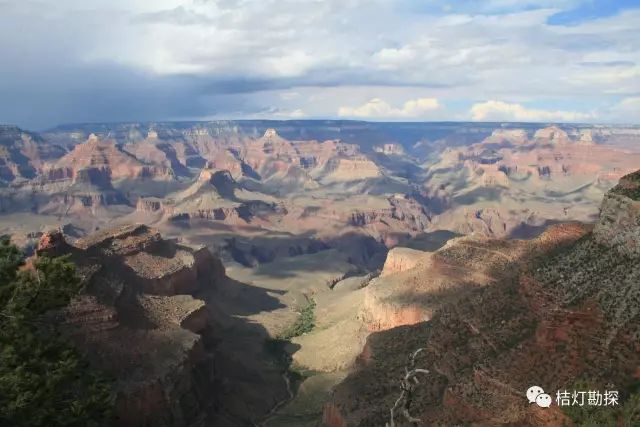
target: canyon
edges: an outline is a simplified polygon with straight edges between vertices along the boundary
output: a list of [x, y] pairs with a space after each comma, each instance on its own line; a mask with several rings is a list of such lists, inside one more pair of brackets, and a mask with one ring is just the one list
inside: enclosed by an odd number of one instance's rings
[[[599, 223], [595, 225], [567, 224], [552, 226], [537, 238], [526, 242], [502, 241], [492, 243], [496, 249], [514, 244], [508, 253], [520, 260], [506, 268], [500, 266], [494, 284], [456, 295], [455, 303], [444, 304], [426, 323], [405, 319], [395, 323], [407, 326], [386, 328], [369, 336], [354, 370], [335, 390], [331, 401], [325, 405], [323, 421], [328, 426], [381, 425], [389, 421], [389, 411], [397, 397], [398, 381], [402, 377], [407, 355], [422, 347], [420, 367], [429, 371], [413, 397], [412, 415], [424, 423], [435, 425], [453, 424], [546, 426], [575, 425], [570, 416], [556, 405], [547, 410], [530, 404], [522, 397], [530, 384], [544, 384], [544, 389], [559, 390], [570, 388], [585, 380], [592, 388], [613, 387], [629, 398], [635, 391], [640, 363], [640, 350], [637, 345], [640, 328], [637, 250], [639, 224], [637, 206], [640, 181], [637, 172], [625, 177], [603, 199]], [[627, 410], [610, 412], [603, 425], [633, 425], [638, 422], [637, 407], [633, 400]], [[393, 271], [389, 277], [413, 272], [419, 283], [428, 283], [434, 271], [428, 267], [422, 275], [419, 263], [405, 271]], [[464, 256], [468, 260], [477, 259], [491, 269], [493, 255]], [[444, 250], [424, 254], [431, 258]]]
[[[427, 424], [473, 423], [551, 426], [569, 418], [557, 408], [547, 411], [527, 406], [522, 394], [531, 380], [553, 387], [568, 386], [583, 376], [603, 387], [608, 377], [622, 390], [628, 390], [638, 366], [637, 331], [637, 258], [640, 251], [639, 204], [640, 127], [514, 123], [373, 123], [349, 121], [219, 121], [66, 125], [38, 133], [0, 126], [0, 231], [30, 255], [72, 257], [86, 288], [65, 311], [65, 329], [75, 344], [90, 355], [92, 363], [116, 377], [119, 425], [317, 426], [385, 425], [407, 354], [425, 347], [418, 361], [432, 372], [415, 397], [412, 412]], [[539, 368], [544, 357], [558, 358], [546, 371]], [[590, 368], [612, 362], [606, 374]], [[312, 313], [312, 324], [302, 324], [306, 313]], [[615, 279], [605, 278], [612, 265]]]

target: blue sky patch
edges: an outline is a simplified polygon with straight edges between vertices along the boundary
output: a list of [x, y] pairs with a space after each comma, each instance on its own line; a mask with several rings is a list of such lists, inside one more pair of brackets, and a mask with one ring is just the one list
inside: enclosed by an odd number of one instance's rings
[[640, 0], [592, 0], [583, 2], [577, 7], [559, 12], [549, 17], [547, 23], [551, 25], [576, 25], [586, 21], [613, 16], [625, 10], [636, 8], [640, 8]]

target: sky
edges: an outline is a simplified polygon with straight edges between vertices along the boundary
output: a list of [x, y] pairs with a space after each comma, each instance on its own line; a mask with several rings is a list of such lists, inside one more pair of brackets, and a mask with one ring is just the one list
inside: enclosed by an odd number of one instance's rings
[[0, 122], [40, 131], [62, 123], [136, 121], [238, 119], [311, 119], [320, 118], [388, 121], [512, 121], [640, 124], [640, 0], [253, 0], [0, 0]]

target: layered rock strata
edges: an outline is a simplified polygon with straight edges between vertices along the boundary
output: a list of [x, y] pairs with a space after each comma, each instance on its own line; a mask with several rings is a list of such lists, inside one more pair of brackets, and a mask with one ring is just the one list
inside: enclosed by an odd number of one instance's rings
[[[566, 389], [619, 390], [621, 405], [631, 405], [626, 409], [602, 414], [605, 425], [623, 424], [636, 425], [640, 420], [629, 396], [634, 392], [640, 366], [640, 290], [637, 285], [640, 274], [635, 239], [638, 228], [634, 201], [637, 173], [624, 178], [605, 198], [600, 219], [593, 232], [588, 228], [571, 225], [555, 226], [538, 238], [526, 243], [505, 242], [484, 248], [485, 256], [479, 257], [460, 251], [460, 243], [469, 244], [470, 238], [457, 239], [439, 251], [425, 257], [437, 258], [447, 252], [476, 265], [481, 273], [500, 272], [491, 283], [458, 295], [435, 310], [430, 321], [401, 326], [372, 334], [359, 358], [355, 371], [335, 391], [324, 412], [324, 425], [340, 427], [348, 425], [382, 425], [389, 420], [389, 411], [398, 396], [397, 380], [403, 376], [407, 354], [424, 347], [418, 361], [419, 367], [430, 370], [412, 396], [411, 414], [427, 425], [507, 425], [540, 426], [574, 425], [571, 414], [554, 405], [546, 409], [528, 403], [524, 393], [533, 383], [552, 392]], [[430, 264], [415, 280], [425, 283], [434, 273], [434, 263]], [[393, 274], [389, 278], [408, 273], [412, 270]]]
[[207, 341], [212, 327], [204, 301], [192, 296], [197, 292], [215, 287], [225, 276], [223, 265], [204, 248], [192, 248], [162, 239], [159, 233], [143, 225], [133, 225], [102, 231], [78, 240], [72, 245], [66, 242], [61, 232], [46, 233], [42, 237], [36, 253], [40, 256], [69, 254], [78, 267], [86, 289], [65, 311], [65, 330], [96, 366], [114, 376], [117, 381], [117, 424], [125, 426], [187, 426], [204, 417], [207, 411], [216, 401], [215, 389], [214, 356]]

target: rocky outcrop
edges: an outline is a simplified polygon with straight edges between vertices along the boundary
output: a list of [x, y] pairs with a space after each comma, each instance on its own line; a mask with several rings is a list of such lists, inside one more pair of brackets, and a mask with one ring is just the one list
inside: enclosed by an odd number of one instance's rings
[[524, 130], [497, 130], [480, 142], [443, 152], [438, 163], [430, 167], [431, 174], [425, 185], [425, 193], [447, 201], [443, 214], [434, 217], [434, 224], [439, 228], [464, 233], [475, 232], [494, 237], [518, 236], [523, 230], [540, 228], [550, 222], [573, 220], [592, 222], [597, 216], [597, 208], [603, 193], [624, 175], [634, 171], [640, 162], [638, 152], [596, 142], [603, 140], [596, 130], [590, 133], [595, 142], [583, 141], [585, 132], [576, 130], [569, 132], [558, 125], [536, 130], [534, 136]]
[[216, 402], [212, 350], [207, 343], [212, 325], [205, 302], [192, 296], [213, 287], [225, 278], [224, 267], [206, 248], [193, 248], [162, 239], [159, 233], [143, 225], [132, 225], [107, 230], [79, 239], [73, 245], [67, 244], [60, 230], [44, 234], [36, 251], [39, 256], [69, 254], [77, 266], [84, 282], [84, 292], [65, 309], [65, 329], [74, 341], [97, 367], [110, 373], [117, 381], [117, 397], [116, 406], [119, 425], [128, 426], [156, 425], [161, 426], [186, 426], [203, 417], [207, 409]]
[[42, 173], [45, 166], [45, 163], [62, 156], [65, 152], [63, 148], [55, 144], [48, 144], [39, 136], [33, 133], [25, 131], [15, 126], [6, 126], [0, 125], [0, 184], [4, 184], [31, 179]]
[[420, 304], [413, 304], [406, 301], [399, 302], [380, 299], [378, 295], [374, 292], [366, 292], [361, 314], [363, 320], [366, 326], [369, 331], [383, 331], [403, 325], [411, 325], [429, 320], [433, 314], [433, 310]]
[[357, 210], [349, 214], [348, 224], [354, 226], [364, 226], [376, 222], [381, 218], [385, 216], [391, 216], [391, 211], [384, 212], [376, 210], [368, 211], [361, 211]]
[[169, 195], [169, 199], [174, 200], [174, 211], [177, 213], [190, 213], [191, 210], [195, 211], [213, 209], [221, 207], [233, 207], [237, 205], [237, 199], [235, 195], [238, 186], [236, 182], [228, 171], [219, 171], [208, 169], [203, 169], [196, 180], [186, 189], [180, 192]]
[[57, 213], [67, 214], [71, 213], [85, 215], [86, 211], [95, 212], [95, 209], [112, 205], [127, 205], [128, 201], [119, 193], [114, 191], [103, 192], [91, 191], [77, 191], [79, 192], [58, 194], [51, 197], [48, 203], [38, 210], [42, 214]]
[[119, 148], [113, 141], [103, 140], [93, 134], [85, 142], [74, 147], [72, 151], [60, 159], [50, 168], [46, 172], [48, 179], [79, 179], [83, 179], [81, 170], [97, 170], [109, 179], [109, 184], [112, 180], [133, 179], [146, 179], [169, 180], [173, 179], [173, 173], [170, 168], [161, 164], [144, 164], [128, 153]]
[[54, 257], [60, 256], [72, 252], [72, 247], [66, 241], [63, 233], [61, 229], [57, 229], [41, 235], [36, 250], [36, 255], [44, 255]]
[[[468, 281], [479, 273], [493, 277], [487, 284], [449, 297], [434, 312], [431, 320], [375, 333], [369, 337], [356, 370], [335, 390], [332, 401], [325, 406], [326, 419], [349, 425], [382, 425], [389, 420], [389, 409], [398, 395], [396, 389], [387, 386], [405, 375], [406, 355], [423, 347], [417, 365], [430, 371], [412, 396], [411, 413], [427, 425], [457, 425], [461, 424], [543, 426], [572, 425], [570, 414], [553, 405], [549, 410], [530, 405], [523, 393], [532, 383], [553, 391], [574, 387], [577, 381], [587, 381], [589, 389], [620, 390], [622, 405], [635, 388], [640, 357], [637, 342], [640, 331], [640, 291], [636, 283], [640, 270], [634, 245], [625, 245], [640, 225], [631, 221], [630, 198], [619, 193], [635, 189], [633, 176], [627, 178], [605, 198], [600, 222], [591, 234], [591, 228], [572, 224], [552, 227], [540, 237], [529, 241], [509, 242], [496, 240], [480, 242], [475, 238], [458, 238], [433, 254], [429, 268], [412, 276], [414, 281], [425, 282], [448, 263], [451, 268], [454, 262]], [[637, 423], [638, 419], [631, 409], [621, 411], [607, 419], [604, 424]], [[379, 285], [391, 286], [390, 278], [402, 279], [405, 291], [412, 282], [405, 277], [415, 269], [389, 275]], [[415, 305], [416, 293], [410, 292], [409, 301]], [[373, 281], [366, 289], [376, 289]]]
[[211, 157], [208, 161], [206, 167], [215, 170], [226, 171], [234, 178], [238, 178], [242, 176], [247, 172], [249, 172], [249, 167], [243, 162], [235, 157], [232, 151], [228, 149], [220, 151], [213, 155]]
[[[113, 187], [110, 168], [104, 165], [92, 166], [76, 170], [66, 169], [58, 169], [70, 172], [68, 183], [63, 184], [64, 192], [56, 192], [50, 196], [49, 206], [62, 206], [69, 212], [78, 212], [85, 208], [94, 209], [111, 205], [128, 205], [129, 203], [125, 196]], [[43, 185], [44, 192], [49, 187], [56, 185], [46, 181]], [[67, 178], [62, 177], [63, 181]], [[53, 173], [56, 171], [49, 171]]]
[[238, 213], [237, 208], [212, 208], [208, 209], [200, 209], [193, 211], [176, 213], [169, 216], [169, 221], [178, 223], [182, 221], [188, 221], [196, 219], [223, 221], [232, 222], [230, 223], [242, 222]]
[[[105, 304], [93, 295], [81, 295], [73, 300], [66, 309], [66, 323], [67, 327], [76, 328], [81, 328], [89, 333], [98, 333], [114, 329], [119, 327], [119, 322], [118, 313], [115, 307]], [[117, 292], [123, 292], [121, 287], [113, 293], [117, 296], [121, 295]]]
[[162, 199], [153, 197], [140, 197], [136, 204], [136, 211], [146, 213], [154, 213], [163, 211], [163, 203]]
[[513, 216], [505, 215], [500, 209], [492, 208], [484, 208], [465, 213], [464, 223], [459, 224], [456, 231], [465, 234], [473, 234], [477, 233], [481, 235], [494, 236], [504, 236], [509, 230], [513, 230], [519, 221], [522, 222], [522, 218], [514, 218]]
[[477, 236], [470, 236], [451, 239], [441, 248], [433, 253], [404, 248], [395, 248], [389, 251], [381, 276], [371, 281], [366, 288], [364, 301], [360, 315], [370, 331], [380, 331], [403, 325], [409, 325], [429, 320], [438, 308], [459, 298], [468, 292], [490, 285], [503, 278], [531, 258], [574, 241], [586, 233], [590, 228], [575, 223], [553, 226], [535, 239], [505, 241]]
[[118, 256], [133, 254], [152, 248], [158, 244], [161, 240], [160, 233], [144, 225], [128, 225], [120, 227], [102, 230], [77, 240], [75, 246], [96, 256]]
[[570, 140], [569, 136], [566, 131], [563, 130], [556, 126], [550, 126], [536, 131], [534, 135], [534, 139], [540, 140], [551, 143], [568, 143]]
[[633, 257], [640, 257], [640, 171], [624, 176], [618, 185], [605, 195], [601, 208], [600, 219], [594, 230], [594, 235], [597, 241], [604, 245], [616, 248], [622, 255]]
[[182, 144], [173, 144], [158, 139], [158, 133], [154, 131], [150, 131], [146, 140], [140, 141], [130, 142], [124, 145], [123, 150], [131, 154], [137, 159], [147, 164], [159, 166], [167, 168], [171, 170], [177, 175], [188, 175], [187, 162], [187, 148]]
[[336, 217], [350, 226], [367, 228], [389, 247], [397, 245], [398, 241], [397, 236], [401, 233], [422, 232], [429, 228], [431, 221], [431, 217], [424, 206], [411, 196], [395, 194], [386, 198], [385, 202], [386, 206], [377, 206], [373, 208], [365, 209], [355, 204], [346, 212], [340, 214], [336, 213]]
[[381, 276], [385, 276], [390, 274], [402, 272], [413, 268], [429, 254], [427, 253], [409, 248], [398, 247], [392, 249], [388, 252], [387, 257], [382, 270]]
[[378, 177], [382, 176], [380, 168], [371, 160], [363, 156], [357, 156], [359, 157], [343, 158], [335, 158], [330, 160], [325, 167], [325, 174], [324, 179], [328, 181], [352, 181]]
[[484, 139], [484, 142], [488, 144], [502, 145], [511, 144], [515, 145], [520, 144], [525, 144], [528, 140], [528, 135], [525, 129], [495, 129], [491, 134], [491, 135]]

